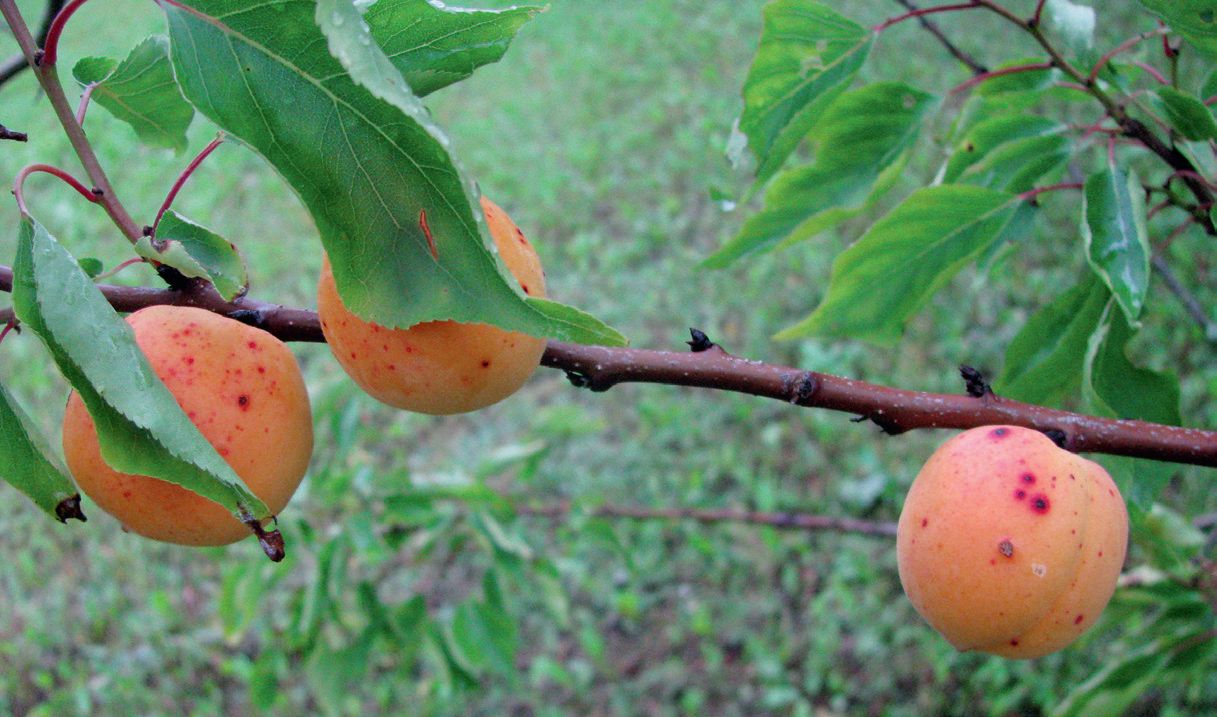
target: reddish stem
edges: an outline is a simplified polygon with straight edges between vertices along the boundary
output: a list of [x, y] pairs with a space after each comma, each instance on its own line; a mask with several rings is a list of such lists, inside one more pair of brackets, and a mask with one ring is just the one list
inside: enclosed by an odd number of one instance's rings
[[1166, 208], [1173, 205], [1174, 203], [1171, 198], [1168, 197], [1152, 207], [1147, 212], [1146, 219], [1148, 220], [1153, 218], [1157, 214]]
[[1038, 0], [1036, 7], [1030, 21], [1031, 26], [1037, 26], [1040, 24], [1046, 0]]
[[1065, 182], [1041, 187], [1037, 187], [1020, 194], [1019, 198], [1026, 201], [1033, 199], [1041, 194], [1054, 191], [1065, 190], [1078, 190], [1083, 188], [1083, 183], [1079, 182]]
[[1163, 74], [1151, 65], [1143, 61], [1137, 60], [1132, 63], [1145, 71], [1161, 84], [1165, 85], [1170, 83]]
[[1170, 232], [1158, 248], [1158, 253], [1164, 256], [1176, 239], [1184, 234], [1192, 225], [1197, 223], [1195, 217], [1191, 217]]
[[99, 274], [92, 278], [99, 280], [111, 277], [115, 275], [124, 269], [132, 265], [142, 263], [146, 263], [148, 260], [142, 257], [133, 257], [122, 262], [109, 271]]
[[1217, 102], [1217, 94], [1204, 100], [1203, 102], [1206, 106], [1210, 106]]
[[1, 330], [0, 328], [0, 343], [2, 343], [5, 337], [18, 326], [18, 321], [15, 316], [10, 316]]
[[52, 67], [57, 62], [57, 48], [60, 36], [68, 20], [87, 0], [73, 0], [60, 11], [52, 22], [47, 34], [40, 65], [46, 67]]
[[893, 25], [897, 24], [906, 20], [938, 13], [979, 8], [981, 5], [976, 2], [970, 2], [950, 5], [939, 6], [926, 8], [919, 8], [889, 19], [879, 24], [872, 27], [872, 31], [878, 33]]
[[52, 165], [42, 164], [31, 164], [22, 169], [15, 177], [12, 191], [16, 200], [21, 215], [28, 215], [23, 193], [23, 185], [26, 178], [31, 174], [40, 172], [50, 174], [57, 177], [65, 182], [92, 203], [98, 203], [102, 201], [95, 193], [65, 171]]
[[568, 501], [556, 503], [541, 505], [517, 505], [514, 509], [518, 514], [557, 519], [565, 518], [572, 514], [584, 513], [597, 518], [617, 518], [629, 520], [653, 520], [670, 521], [689, 520], [707, 524], [730, 522], [765, 526], [777, 529], [815, 531], [833, 531], [894, 538], [897, 526], [890, 522], [877, 522], [836, 516], [786, 512], [767, 512], [726, 508], [713, 509], [699, 508], [653, 508], [640, 506], [604, 504], [582, 509]]
[[1053, 63], [1049, 61], [1006, 67], [976, 75], [961, 83], [950, 90], [950, 94], [956, 94], [991, 79], [1003, 76], [1025, 72], [1047, 70], [1053, 68]]
[[206, 146], [188, 165], [174, 183], [159, 209], [152, 226], [152, 232], [154, 236], [159, 223], [181, 189], [200, 164], [224, 141], [225, 137], [222, 132]]
[[1166, 28], [1157, 28], [1157, 29], [1141, 33], [1126, 40], [1111, 50], [1104, 54], [1092, 68], [1087, 79], [1089, 83], [1093, 84], [1101, 70], [1112, 58], [1145, 40], [1156, 35], [1165, 35]]
[[98, 85], [96, 82], [87, 84], [82, 92], [78, 105], [75, 117], [78, 125], [83, 126], [87, 110], [94, 90]]

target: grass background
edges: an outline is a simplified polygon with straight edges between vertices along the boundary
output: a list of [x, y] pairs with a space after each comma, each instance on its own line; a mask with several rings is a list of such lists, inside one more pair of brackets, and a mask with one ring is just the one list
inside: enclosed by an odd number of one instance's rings
[[[1048, 709], [1107, 659], [1113, 637], [1139, 617], [1121, 611], [1071, 650], [1029, 664], [958, 654], [920, 622], [900, 593], [891, 540], [843, 535], [792, 533], [745, 526], [518, 517], [508, 529], [555, 565], [568, 608], [560, 621], [528, 590], [512, 597], [519, 633], [518, 675], [487, 675], [478, 689], [454, 689], [434, 661], [411, 661], [379, 644], [365, 675], [332, 698], [319, 697], [335, 672], [287, 642], [283, 634], [319, 569], [318, 554], [298, 550], [280, 567], [268, 567], [251, 543], [204, 551], [157, 545], [132, 536], [86, 501], [87, 525], [52, 524], [12, 490], [0, 487], [0, 713], [45, 715], [308, 714], [323, 709], [345, 714], [612, 715], [1035, 714]], [[747, 217], [719, 199], [737, 195], [747, 181], [723, 156], [760, 26], [760, 2], [559, 0], [523, 29], [506, 59], [428, 100], [468, 169], [533, 239], [546, 266], [551, 296], [594, 312], [646, 348], [679, 348], [693, 325], [736, 354], [915, 389], [956, 392], [960, 361], [998, 371], [1005, 346], [1030, 314], [1069, 283], [1083, 264], [1079, 253], [1056, 246], [1029, 246], [991, 275], [966, 271], [915, 320], [896, 352], [845, 341], [773, 342], [771, 334], [803, 317], [824, 293], [832, 257], [868, 223], [862, 219], [818, 240], [712, 272], [697, 265]], [[945, 435], [925, 432], [890, 439], [846, 416], [724, 393], [629, 385], [598, 395], [574, 390], [559, 372], [543, 370], [513, 399], [469, 417], [432, 418], [391, 411], [360, 395], [321, 346], [294, 345], [310, 385], [318, 427], [318, 455], [284, 523], [290, 546], [348, 534], [355, 548], [343, 567], [370, 580], [386, 605], [419, 594], [437, 615], [478, 588], [487, 555], [454, 538], [430, 553], [361, 558], [360, 537], [377, 531], [378, 497], [396, 486], [465, 485], [478, 478], [522, 502], [583, 501], [650, 506], [748, 507], [894, 520], [917, 467]], [[271, 169], [245, 148], [228, 142], [192, 178], [174, 207], [236, 242], [248, 259], [255, 297], [311, 307], [321, 250], [307, 214]], [[88, 130], [124, 202], [144, 222], [188, 158], [135, 145], [130, 130], [95, 107]], [[1173, 367], [1184, 377], [1185, 414], [1199, 425], [1213, 425], [1212, 353], [1157, 284], [1143, 352], [1150, 364]], [[47, 177], [34, 177], [26, 190], [31, 209], [72, 251], [116, 265], [129, 251], [99, 211]], [[118, 56], [164, 23], [153, 5], [127, 0], [86, 5], [68, 27], [61, 52], [63, 72], [84, 55]], [[0, 123], [31, 133], [29, 144], [0, 144], [0, 173], [7, 178], [33, 160], [78, 168], [28, 73], [0, 89]], [[966, 77], [913, 22], [886, 32], [865, 71], [869, 78], [902, 79], [937, 92]], [[66, 390], [32, 336], [7, 338], [0, 353], [0, 379], [24, 400], [47, 435], [56, 436]], [[1165, 714], [1211, 714], [1217, 695], [1212, 678], [1197, 687], [1166, 686], [1143, 697], [1138, 710]], [[1032, 47], [994, 47], [995, 24], [969, 13], [942, 22], [971, 51], [1017, 57]], [[1215, 508], [1200, 470], [1180, 469], [1168, 497], [1190, 515]], [[875, 22], [900, 10], [896, 3], [870, 0], [834, 4], [858, 21]], [[16, 206], [0, 202], [0, 258], [15, 249]], [[1131, 35], [1127, 9], [1102, 9], [1104, 39]], [[1069, 201], [1040, 219], [1076, 247]], [[930, 152], [907, 170], [908, 187], [931, 177], [937, 161]], [[1180, 270], [1195, 285], [1212, 284], [1210, 267], [1196, 260]], [[215, 129], [197, 117], [190, 134], [192, 153], [209, 141]], [[134, 267], [116, 280], [154, 284], [149, 272]], [[1179, 241], [1180, 252], [1203, 245], [1190, 234]], [[22, 2], [28, 17], [38, 17], [37, 3]]]

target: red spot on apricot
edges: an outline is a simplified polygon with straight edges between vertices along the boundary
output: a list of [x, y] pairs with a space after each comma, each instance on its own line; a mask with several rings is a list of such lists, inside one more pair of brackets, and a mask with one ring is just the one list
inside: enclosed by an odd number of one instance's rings
[[1050, 507], [1050, 503], [1046, 495], [1042, 494], [1038, 494], [1033, 496], [1030, 502], [1031, 509], [1035, 512], [1042, 514], [1047, 513]]
[[480, 365], [484, 368], [488, 368], [491, 364], [490, 360], [484, 359], [483, 358]]
[[1006, 437], [1010, 433], [1007, 429], [1003, 427], [992, 429], [989, 434], [993, 439], [1001, 439]]
[[928, 524], [928, 518], [923, 518], [921, 522], [921, 527], [925, 528]]
[[245, 394], [241, 394], [237, 400], [238, 406], [240, 406], [242, 411], [248, 410], [250, 400], [249, 396]]
[[1015, 499], [1020, 500], [1024, 499], [1026, 496], [1026, 490], [1019, 489], [1014, 492]]
[[247, 346], [251, 349], [257, 349], [258, 345], [256, 341], [251, 340], [247, 342]]
[[1017, 639], [1011, 639], [1010, 641], [1010, 645], [1013, 646], [1018, 646], [1019, 644], [1019, 640]]
[[1036, 483], [1036, 479], [1034, 475], [1030, 473], [1025, 473], [1019, 478], [1023, 481], [1021, 482], [1031, 485]]
[[1075, 619], [1074, 622], [1075, 625], [1082, 623], [1084, 619], [1084, 617], [1082, 614], [1078, 614]]

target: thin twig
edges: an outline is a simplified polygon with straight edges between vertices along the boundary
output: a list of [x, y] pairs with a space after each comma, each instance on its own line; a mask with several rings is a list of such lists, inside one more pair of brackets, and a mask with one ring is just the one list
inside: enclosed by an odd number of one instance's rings
[[1039, 71], [1051, 69], [1054, 65], [1049, 61], [1006, 67], [976, 75], [951, 89], [949, 94], [957, 94], [974, 86], [995, 78], [1024, 72]]
[[[960, 62], [969, 68], [974, 75], [986, 73], [988, 69], [971, 55], [960, 48], [951, 41], [934, 21], [923, 15], [917, 17], [923, 28], [930, 34], [954, 57]], [[920, 9], [911, 0], [895, 0], [911, 12]]]
[[890, 522], [869, 521], [845, 517], [788, 512], [767, 512], [736, 509], [674, 508], [651, 508], [638, 506], [604, 505], [581, 507], [568, 501], [542, 505], [518, 505], [513, 508], [517, 514], [558, 519], [565, 519], [573, 515], [583, 514], [599, 518], [611, 518], [631, 520], [656, 520], [671, 521], [690, 520], [702, 523], [741, 523], [764, 526], [786, 530], [843, 532], [894, 538], [897, 524]]
[[[1102, 69], [1112, 58], [1151, 37], [1158, 35], [1163, 35], [1168, 31], [1164, 28], [1158, 28], [1154, 30], [1143, 32], [1126, 40], [1100, 57], [1091, 70], [1087, 78], [1089, 83], [1093, 83], [1097, 78]], [[1164, 83], [1166, 78], [1162, 78]]]
[[[35, 41], [36, 46], [40, 47], [44, 44], [51, 25], [64, 5], [65, 0], [48, 0], [44, 10], [43, 17]], [[18, 53], [0, 64], [0, 85], [4, 84], [24, 70], [28, 69], [30, 66], [24, 53]]]
[[55, 166], [40, 163], [29, 165], [20, 170], [14, 179], [12, 191], [17, 203], [21, 215], [29, 215], [24, 198], [24, 183], [30, 174], [39, 173], [44, 173], [52, 175], [63, 181], [74, 189], [83, 197], [92, 203], [99, 203], [100, 199], [95, 192], [65, 171]]
[[1179, 300], [1186, 312], [1200, 328], [1206, 340], [1211, 343], [1217, 343], [1217, 325], [1209, 317], [1200, 301], [1183, 285], [1164, 258], [1159, 252], [1152, 255], [1151, 264], [1166, 286]]
[[8, 23], [16, 39], [54, 110], [57, 118], [94, 187], [99, 190], [100, 203], [115, 224], [133, 244], [143, 235], [141, 231], [118, 198], [92, 147], [81, 126], [76, 120], [74, 110], [67, 98], [58, 77], [56, 64], [40, 65], [38, 60], [40, 51], [16, 5], [14, 0], [0, 0], [0, 12]]
[[892, 26], [910, 19], [923, 17], [932, 14], [981, 8], [980, 3], [973, 1], [969, 2], [923, 8], [914, 8], [903, 14], [889, 19], [871, 28], [873, 32], [879, 33]]
[[0, 124], [0, 140], [8, 140], [22, 142], [28, 141], [28, 136], [26, 133], [12, 130]]

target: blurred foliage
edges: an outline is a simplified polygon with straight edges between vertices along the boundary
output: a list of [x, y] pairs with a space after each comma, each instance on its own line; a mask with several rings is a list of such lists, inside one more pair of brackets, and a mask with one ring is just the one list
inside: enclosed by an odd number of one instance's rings
[[[476, 415], [436, 418], [393, 412], [360, 395], [321, 346], [296, 345], [314, 399], [318, 450], [305, 485], [281, 520], [290, 557], [270, 565], [250, 543], [205, 551], [153, 544], [127, 534], [86, 500], [87, 525], [54, 524], [7, 486], [0, 518], [5, 598], [0, 605], [0, 713], [45, 715], [216, 714], [622, 715], [1019, 714], [1209, 714], [1217, 710], [1212, 596], [1212, 539], [1189, 521], [1217, 510], [1206, 470], [1167, 465], [1154, 501], [1133, 508], [1137, 529], [1126, 583], [1098, 626], [1075, 647], [1031, 663], [958, 653], [921, 623], [900, 592], [892, 546], [886, 539], [747, 526], [599, 519], [583, 510], [604, 503], [656, 506], [737, 506], [894, 520], [916, 469], [942, 437], [927, 432], [890, 439], [845, 417], [734, 395], [630, 384], [599, 396], [574, 391], [557, 372], [542, 371], [520, 395]], [[1023, 326], [1088, 269], [1078, 241], [1077, 201], [1047, 201], [1033, 219], [1039, 237], [957, 273], [908, 323], [893, 349], [836, 339], [771, 340], [825, 296], [833, 256], [934, 175], [956, 137], [947, 114], [934, 115], [889, 190], [815, 238], [711, 272], [700, 265], [764, 205], [759, 197], [736, 206], [749, 181], [723, 157], [760, 32], [762, 3], [620, 0], [608, 4], [559, 1], [525, 25], [504, 60], [427, 99], [468, 170], [538, 244], [555, 298], [590, 309], [644, 347], [677, 348], [692, 324], [737, 354], [911, 388], [956, 392], [955, 366], [962, 361], [996, 373]], [[248, 263], [253, 296], [311, 307], [321, 249], [307, 213], [269, 166], [232, 142], [209, 158], [174, 205], [238, 244]], [[1217, 425], [1213, 347], [1160, 282], [1152, 282], [1129, 356], [1179, 376], [1180, 413], [1189, 425]], [[137, 145], [128, 126], [94, 110], [88, 130], [125, 203], [147, 222], [189, 155]], [[968, 77], [914, 21], [886, 30], [858, 72], [858, 80], [902, 82], [940, 94]], [[84, 56], [121, 56], [164, 23], [156, 8], [124, 0], [86, 5], [71, 22], [60, 53], [65, 67]], [[117, 266], [129, 251], [103, 215], [48, 179], [27, 188], [31, 208], [74, 253]], [[32, 133], [29, 144], [0, 146], [0, 174], [34, 161], [77, 167], [29, 73], [3, 87], [5, 125]], [[3, 345], [0, 374], [45, 436], [55, 436], [67, 389], [31, 336], [11, 336]], [[1034, 54], [1036, 47], [982, 14], [970, 13], [965, 24], [939, 20], [962, 47], [992, 62]], [[1217, 305], [1206, 237], [1194, 229], [1174, 239], [1167, 258], [1205, 306]], [[1094, 45], [1108, 48], [1142, 29], [1143, 16], [1131, 6], [1102, 8]], [[833, 7], [865, 28], [901, 11], [898, 3], [854, 0]], [[13, 203], [0, 203], [0, 257], [15, 252], [17, 217]], [[570, 515], [556, 520], [515, 510], [570, 499]], [[186, 133], [191, 152], [207, 144], [215, 129], [198, 117]], [[1038, 106], [1033, 98], [981, 92], [978, 101]], [[1069, 409], [1086, 405], [1076, 388], [1051, 397]], [[1094, 109], [1066, 99], [1069, 121], [1084, 121]], [[1184, 53], [1180, 72], [1198, 77], [1202, 60]], [[154, 284], [138, 267], [113, 280]], [[1148, 227], [1155, 236], [1172, 228], [1160, 217]], [[38, 17], [38, 3], [20, 2], [27, 17]]]

